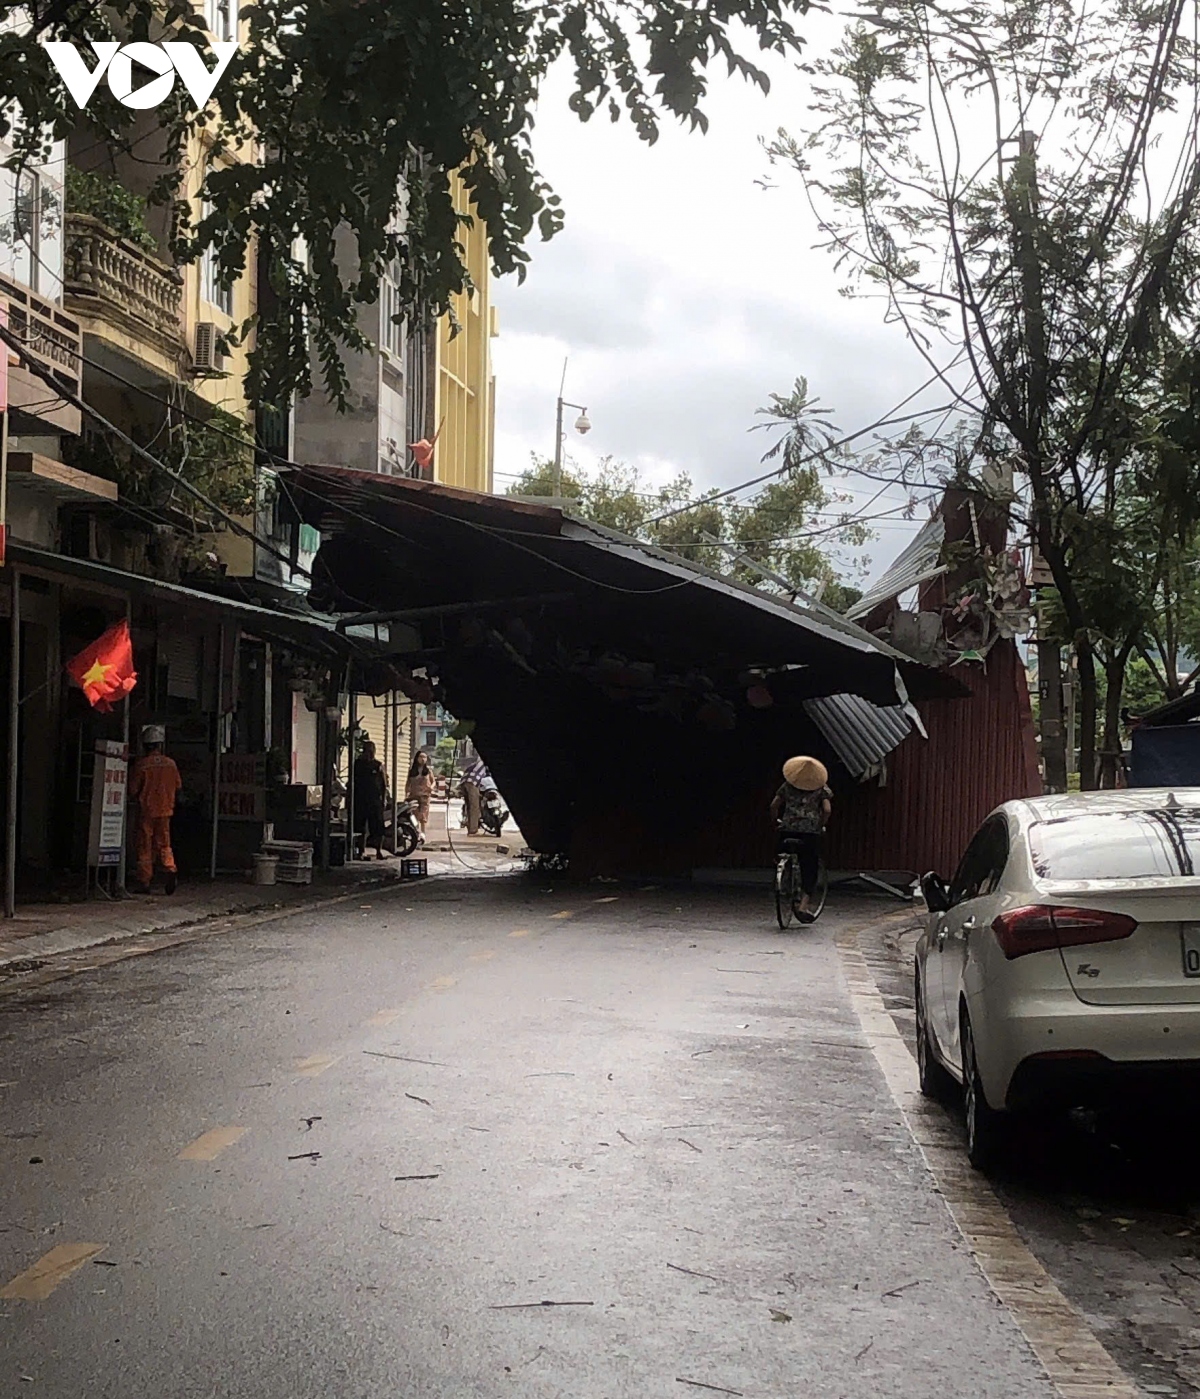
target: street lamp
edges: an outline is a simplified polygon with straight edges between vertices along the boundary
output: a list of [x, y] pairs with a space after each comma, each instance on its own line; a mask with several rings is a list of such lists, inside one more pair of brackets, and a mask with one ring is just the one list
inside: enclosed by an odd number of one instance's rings
[[[582, 403], [568, 403], [562, 396], [562, 388], [558, 389], [558, 413], [554, 421], [554, 496], [562, 495], [562, 409], [579, 409], [579, 416], [575, 421], [575, 430], [580, 436], [592, 430], [592, 421], [587, 415], [587, 411]], [[566, 364], [562, 369], [562, 378], [566, 379]]]

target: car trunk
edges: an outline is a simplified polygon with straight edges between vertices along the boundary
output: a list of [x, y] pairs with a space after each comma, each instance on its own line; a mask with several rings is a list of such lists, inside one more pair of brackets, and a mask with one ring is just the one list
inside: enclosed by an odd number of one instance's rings
[[1180, 1005], [1200, 1003], [1200, 878], [1184, 878], [1148, 887], [1141, 881], [1092, 881], [1069, 887], [1057, 883], [1045, 886], [1053, 904], [1088, 908], [1126, 915], [1136, 920], [1137, 926], [1129, 936], [1109, 941], [1059, 947], [1065, 970], [1077, 998], [1088, 1005]]

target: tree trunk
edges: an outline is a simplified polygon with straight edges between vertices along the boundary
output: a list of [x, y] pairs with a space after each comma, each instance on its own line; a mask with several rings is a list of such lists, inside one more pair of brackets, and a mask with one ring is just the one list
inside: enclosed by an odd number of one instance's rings
[[1104, 666], [1107, 685], [1105, 704], [1103, 749], [1100, 766], [1100, 787], [1107, 789], [1118, 787], [1121, 748], [1121, 727], [1120, 714], [1122, 703], [1125, 673], [1129, 652], [1123, 648], [1121, 652], [1109, 659]]
[[1065, 792], [1067, 788], [1067, 761], [1065, 728], [1063, 718], [1063, 695], [1061, 669], [1061, 649], [1057, 641], [1040, 637], [1037, 643], [1040, 745], [1043, 764], [1043, 779], [1046, 792]]
[[1083, 634], [1076, 637], [1076, 646], [1080, 691], [1080, 790], [1095, 790], [1097, 783], [1096, 740], [1098, 709], [1098, 692], [1094, 654], [1090, 640]]

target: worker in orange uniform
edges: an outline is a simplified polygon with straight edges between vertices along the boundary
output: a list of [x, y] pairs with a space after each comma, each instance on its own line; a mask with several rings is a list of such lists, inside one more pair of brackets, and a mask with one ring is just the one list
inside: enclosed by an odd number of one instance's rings
[[135, 838], [136, 876], [135, 892], [149, 894], [156, 864], [163, 869], [165, 893], [174, 894], [177, 884], [177, 871], [171, 846], [170, 825], [177, 795], [182, 785], [177, 765], [164, 751], [165, 731], [161, 725], [147, 725], [142, 729], [143, 756], [134, 764], [130, 795], [140, 805]]

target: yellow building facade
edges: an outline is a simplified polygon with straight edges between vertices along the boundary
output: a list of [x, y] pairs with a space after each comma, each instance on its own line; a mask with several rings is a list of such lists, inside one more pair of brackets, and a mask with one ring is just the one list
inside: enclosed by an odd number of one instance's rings
[[471, 226], [461, 226], [459, 235], [472, 288], [453, 297], [452, 313], [443, 317], [436, 328], [435, 405], [434, 418], [438, 433], [434, 458], [434, 479], [443, 484], [486, 493], [493, 491], [495, 386], [491, 358], [491, 340], [498, 332], [496, 309], [491, 302], [491, 279], [488, 238], [482, 219], [473, 210], [467, 190], [457, 173], [450, 180], [454, 204], [458, 213], [474, 216]]

